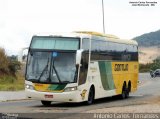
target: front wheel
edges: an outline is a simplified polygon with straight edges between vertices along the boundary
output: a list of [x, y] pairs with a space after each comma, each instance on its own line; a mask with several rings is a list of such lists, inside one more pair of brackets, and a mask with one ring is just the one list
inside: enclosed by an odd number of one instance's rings
[[51, 101], [41, 101], [41, 103], [45, 106], [50, 106], [51, 105]]
[[89, 91], [87, 104], [89, 105], [93, 103], [94, 99], [94, 89], [92, 88], [90, 88], [90, 91]]

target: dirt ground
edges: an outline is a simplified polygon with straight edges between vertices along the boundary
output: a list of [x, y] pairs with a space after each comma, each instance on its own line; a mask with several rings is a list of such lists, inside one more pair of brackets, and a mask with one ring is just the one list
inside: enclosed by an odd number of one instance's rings
[[159, 56], [160, 56], [160, 52], [159, 54], [160, 48], [156, 47], [139, 47], [139, 53], [140, 51], [139, 56], [139, 62], [144, 64], [149, 63], [151, 62]]

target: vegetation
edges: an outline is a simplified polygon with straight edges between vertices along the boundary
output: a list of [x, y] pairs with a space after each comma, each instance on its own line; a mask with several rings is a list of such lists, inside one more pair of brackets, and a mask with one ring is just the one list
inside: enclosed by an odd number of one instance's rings
[[4, 49], [2, 48], [0, 48], [0, 90], [4, 90], [2, 91], [9, 90], [20, 90], [24, 89], [24, 79], [22, 75], [19, 71], [21, 66], [20, 62], [17, 61], [17, 60], [7, 56]]
[[139, 67], [140, 72], [149, 72], [151, 70], [160, 69], [160, 57], [159, 57], [152, 62], [154, 63], [140, 64]]
[[7, 55], [5, 54], [5, 50], [1, 48], [0, 49], [0, 73], [8, 73], [9, 69], [8, 68], [9, 62], [7, 58]]
[[133, 39], [137, 41], [140, 47], [142, 46], [146, 47], [155, 46], [160, 47], [160, 30], [157, 31], [148, 33], [147, 33], [137, 37], [133, 38]]
[[24, 79], [22, 75], [18, 72], [17, 71], [16, 76], [17, 77], [9, 75], [5, 75], [0, 77], [0, 91], [12, 91], [23, 90], [24, 88]]

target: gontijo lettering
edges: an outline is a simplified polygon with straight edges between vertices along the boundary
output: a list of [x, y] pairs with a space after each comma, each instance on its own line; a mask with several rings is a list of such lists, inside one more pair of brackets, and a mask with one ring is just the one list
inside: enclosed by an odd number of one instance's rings
[[128, 71], [128, 64], [115, 64], [115, 69], [113, 70], [118, 71]]

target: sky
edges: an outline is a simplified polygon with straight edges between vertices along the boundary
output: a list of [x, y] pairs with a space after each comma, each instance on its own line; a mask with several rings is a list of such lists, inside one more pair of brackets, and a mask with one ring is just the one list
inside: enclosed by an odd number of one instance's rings
[[[39, 34], [52, 35], [53, 33], [60, 32], [85, 31], [94, 31], [102, 33], [103, 32], [102, 11], [102, 0], [0, 0], [0, 47], [3, 47], [6, 51], [8, 55], [17, 55], [21, 48], [28, 47], [30, 42], [33, 35], [41, 35]], [[104, 8], [105, 26], [105, 30], [106, 34], [113, 34], [121, 38], [126, 39], [131, 39], [142, 34], [158, 30], [160, 29], [160, 0], [104, 0]], [[153, 6], [132, 6], [131, 2], [135, 2], [138, 1], [147, 1], [149, 2], [154, 1], [158, 3]]]

